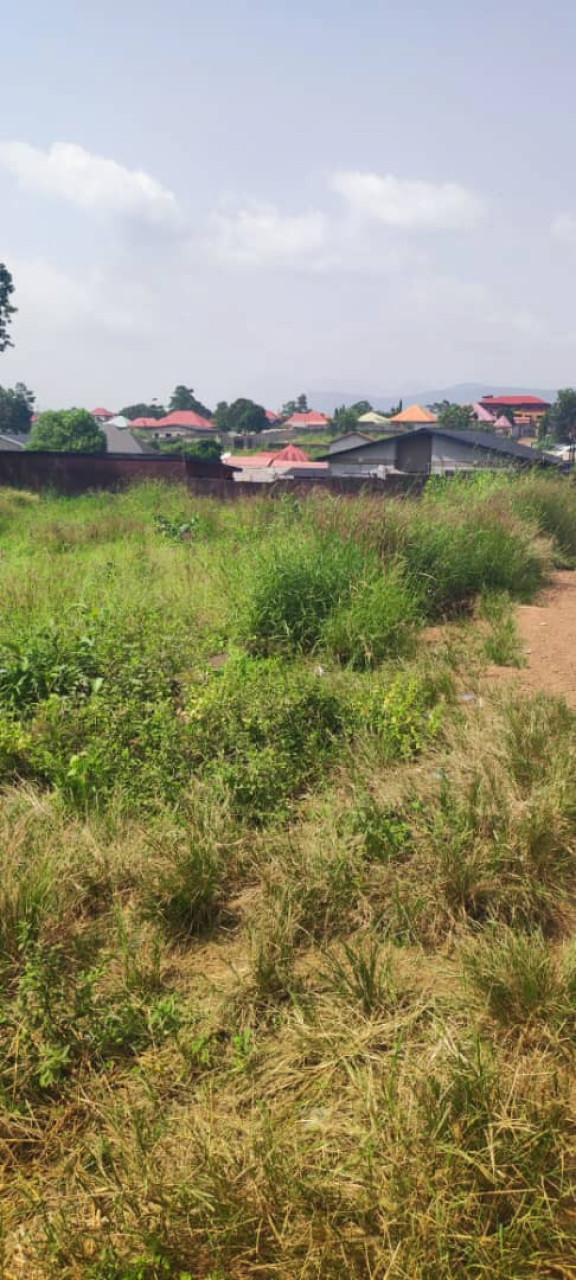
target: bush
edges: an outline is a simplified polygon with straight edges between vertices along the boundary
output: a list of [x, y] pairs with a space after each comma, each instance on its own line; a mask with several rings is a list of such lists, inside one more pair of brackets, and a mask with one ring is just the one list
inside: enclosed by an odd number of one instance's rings
[[489, 935], [463, 951], [463, 966], [468, 984], [474, 993], [484, 998], [490, 1014], [506, 1027], [513, 1024], [524, 1025], [528, 1019], [548, 1017], [559, 999], [559, 982], [550, 948], [541, 933], [516, 933], [508, 928], [489, 931]]
[[565, 478], [543, 474], [531, 474], [518, 481], [510, 491], [511, 502], [515, 510], [527, 520], [535, 522], [542, 533], [552, 537], [560, 555], [556, 558], [567, 567], [572, 567], [576, 562], [576, 491], [573, 484]]
[[421, 513], [412, 513], [401, 540], [401, 550], [409, 577], [413, 578], [417, 592], [422, 594], [427, 614], [432, 619], [452, 613], [468, 605], [484, 590], [507, 591], [515, 598], [529, 599], [545, 580], [546, 558], [534, 542], [530, 529], [484, 503], [467, 513], [441, 509], [433, 514], [425, 505]]
[[256, 557], [246, 589], [247, 595], [242, 623], [242, 633], [247, 639], [253, 652], [266, 655], [282, 649], [292, 652], [313, 650], [321, 639], [325, 621], [341, 602], [348, 600], [354, 583], [362, 580], [365, 564], [361, 549], [352, 542], [345, 543], [339, 536], [305, 537], [292, 531]]
[[378, 681], [371, 680], [357, 690], [355, 702], [358, 724], [375, 737], [381, 757], [391, 760], [409, 760], [414, 758], [430, 743], [437, 739], [442, 729], [445, 699], [453, 694], [450, 680], [407, 671], [398, 673], [392, 680], [383, 676]]
[[523, 665], [524, 661], [515, 618], [509, 595], [504, 592], [487, 592], [482, 596], [478, 612], [481, 620], [489, 625], [483, 648], [484, 654], [488, 661], [497, 665], [519, 667]]
[[320, 778], [351, 729], [349, 714], [343, 701], [321, 676], [290, 668], [274, 658], [260, 661], [240, 656], [226, 665], [221, 672], [211, 673], [206, 684], [191, 690], [187, 708], [191, 757], [194, 763], [225, 786], [231, 797], [234, 810], [253, 822], [261, 822], [273, 814], [285, 812], [288, 802]]
[[325, 646], [336, 658], [357, 668], [375, 666], [385, 658], [407, 652], [413, 640], [420, 613], [420, 602], [414, 590], [409, 588], [398, 569], [391, 569], [385, 573], [377, 572], [373, 577], [359, 581], [353, 587], [349, 600], [338, 607], [328, 618], [323, 629], [322, 639]]
[[33, 707], [53, 694], [86, 696], [98, 686], [100, 669], [95, 649], [95, 637], [88, 628], [79, 634], [68, 633], [55, 622], [41, 630], [31, 633], [28, 637], [5, 644], [0, 654], [0, 705], [17, 712], [28, 713]]

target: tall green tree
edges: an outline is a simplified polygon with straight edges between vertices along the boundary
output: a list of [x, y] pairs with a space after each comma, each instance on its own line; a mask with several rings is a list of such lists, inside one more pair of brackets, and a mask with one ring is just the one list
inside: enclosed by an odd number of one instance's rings
[[355, 403], [349, 406], [343, 405], [337, 408], [334, 413], [332, 426], [338, 434], [344, 434], [356, 430], [358, 425], [358, 420], [362, 415], [371, 411], [372, 407], [368, 401], [364, 400]]
[[106, 435], [87, 410], [79, 409], [57, 411], [49, 411], [42, 413], [33, 428], [31, 438], [26, 448], [31, 451], [72, 452], [81, 452], [99, 454], [105, 453], [107, 449], [107, 440]]
[[233, 402], [224, 409], [223, 403], [220, 407], [221, 411], [217, 424], [219, 429], [239, 434], [244, 434], [250, 432], [261, 432], [267, 428], [268, 422], [264, 408], [250, 399], [240, 398]]
[[11, 297], [14, 292], [14, 285], [12, 276], [5, 264], [0, 262], [0, 352], [14, 345], [9, 335], [9, 327], [13, 316], [17, 310], [11, 303]]
[[132, 420], [136, 418], [145, 417], [159, 419], [166, 415], [166, 409], [162, 406], [156, 403], [148, 404], [143, 402], [127, 406], [120, 410], [120, 415]]
[[290, 400], [283, 405], [281, 411], [280, 416], [282, 420], [286, 420], [295, 413], [305, 413], [310, 411], [306, 394], [303, 393], [294, 399]]
[[170, 400], [168, 410], [170, 412], [192, 411], [206, 418], [211, 418], [211, 410], [207, 407], [195, 397], [193, 388], [186, 387], [185, 385], [179, 383], [175, 388]]
[[438, 425], [446, 429], [464, 431], [477, 429], [478, 425], [471, 405], [461, 405], [444, 400], [429, 407], [437, 416]]
[[569, 388], [558, 391], [556, 401], [542, 418], [539, 427], [539, 434], [541, 438], [549, 437], [558, 442], [570, 442], [576, 439], [576, 390]]
[[225, 432], [229, 429], [227, 425], [228, 419], [229, 405], [227, 401], [222, 401], [217, 404], [213, 417], [213, 422], [218, 429]]
[[27, 433], [30, 428], [35, 398], [34, 393], [22, 383], [17, 383], [14, 388], [0, 388], [0, 432], [6, 433], [19, 434]]

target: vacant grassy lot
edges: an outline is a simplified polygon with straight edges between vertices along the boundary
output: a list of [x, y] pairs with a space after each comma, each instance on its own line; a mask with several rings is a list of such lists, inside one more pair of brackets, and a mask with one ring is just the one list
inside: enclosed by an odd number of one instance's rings
[[421, 501], [266, 498], [223, 505], [159, 485], [69, 501], [0, 492], [0, 1148], [2, 1163], [0, 1276], [102, 1280], [242, 1280], [246, 1277], [419, 1280], [576, 1276], [576, 769], [576, 717], [561, 700], [485, 693], [484, 665], [522, 663], [512, 604], [533, 599], [555, 566], [576, 564], [576, 492], [567, 481], [531, 476], [433, 484]]

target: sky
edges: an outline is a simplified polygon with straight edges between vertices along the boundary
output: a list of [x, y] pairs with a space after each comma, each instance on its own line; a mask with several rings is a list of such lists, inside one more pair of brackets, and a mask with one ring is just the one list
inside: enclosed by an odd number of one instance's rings
[[117, 408], [136, 401], [163, 400], [183, 381], [206, 403], [248, 395], [273, 408], [304, 390], [339, 389], [371, 395], [467, 381], [552, 388], [576, 383], [576, 312], [572, 302], [576, 261], [576, 170], [572, 163], [576, 100], [573, 87], [576, 9], [564, 0], [487, 0], [474, 6], [458, 0], [249, 0], [107, 0], [81, 5], [75, 0], [19, 0], [4, 36], [0, 124], [0, 256], [15, 281], [14, 350], [0, 355], [0, 384], [23, 380], [36, 391], [40, 408], [79, 404]]

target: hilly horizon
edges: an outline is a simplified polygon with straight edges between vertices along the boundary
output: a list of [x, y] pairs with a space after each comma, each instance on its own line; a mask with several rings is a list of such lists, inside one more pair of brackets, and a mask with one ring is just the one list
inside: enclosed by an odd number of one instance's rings
[[557, 392], [548, 388], [539, 388], [517, 385], [492, 385], [487, 383], [471, 382], [454, 384], [446, 387], [407, 393], [401, 390], [379, 393], [368, 390], [362, 392], [320, 390], [308, 393], [309, 404], [316, 410], [331, 414], [339, 405], [351, 405], [361, 399], [368, 399], [376, 410], [387, 410], [401, 399], [405, 407], [414, 403], [426, 405], [444, 400], [460, 404], [474, 403], [485, 395], [536, 395], [551, 402], [555, 399]]

